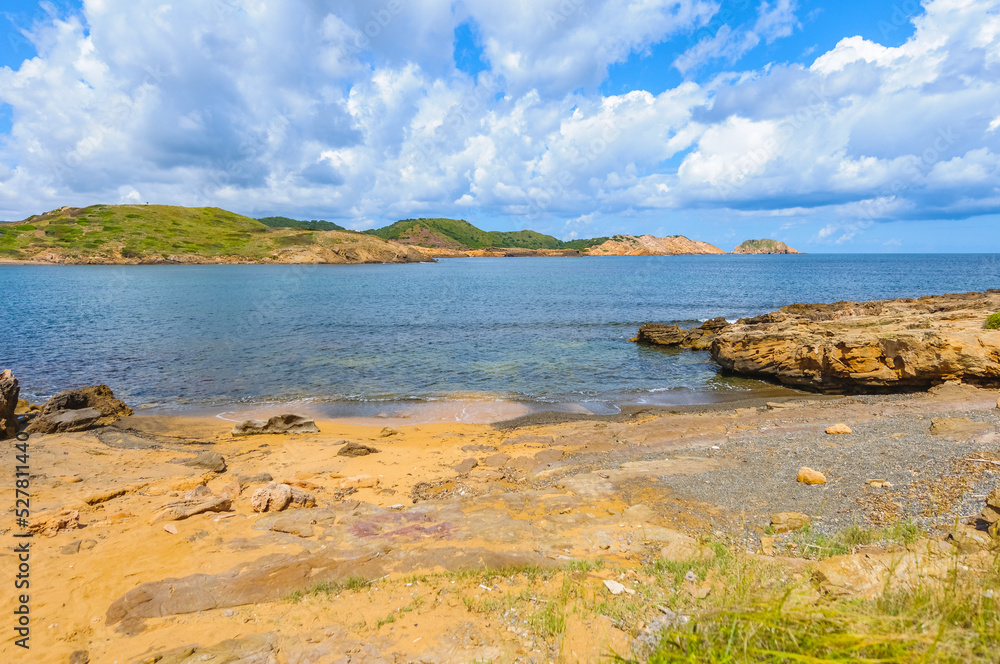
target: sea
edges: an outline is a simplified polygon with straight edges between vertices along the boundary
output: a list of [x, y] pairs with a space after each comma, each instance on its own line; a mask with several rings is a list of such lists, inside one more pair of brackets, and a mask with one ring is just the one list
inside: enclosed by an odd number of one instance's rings
[[[0, 368], [12, 368], [22, 385], [22, 395], [37, 403], [68, 387], [105, 383], [134, 408], [180, 413], [257, 414], [293, 409], [335, 418], [495, 419], [504, 413], [549, 410], [609, 414], [626, 405], [688, 405], [740, 399], [774, 388], [758, 381], [722, 375], [707, 353], [642, 346], [629, 341], [644, 322], [676, 323], [685, 328], [720, 315], [732, 321], [798, 302], [858, 301], [1000, 288], [1000, 255], [942, 254], [808, 254], [804, 255], [455, 258], [422, 264], [328, 265], [62, 266], [0, 264]], [[519, 410], [498, 409], [495, 404], [518, 404]]]

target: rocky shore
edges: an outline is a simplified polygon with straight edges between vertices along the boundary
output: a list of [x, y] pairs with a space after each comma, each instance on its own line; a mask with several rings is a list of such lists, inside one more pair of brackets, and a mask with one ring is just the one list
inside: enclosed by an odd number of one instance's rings
[[[738, 602], [784, 601], [784, 612], [826, 615], [843, 601], [864, 602], [892, 586], [897, 603], [910, 590], [927, 593], [939, 579], [953, 578], [983, 603], [983, 592], [1000, 591], [990, 527], [1000, 516], [1000, 412], [995, 391], [951, 382], [920, 394], [829, 398], [794, 397], [737, 409], [720, 407], [699, 412], [634, 412], [620, 417], [535, 425], [426, 424], [417, 426], [350, 425], [289, 414], [234, 424], [211, 419], [135, 415], [100, 386], [66, 392], [43, 404], [21, 404], [18, 427], [39, 430], [46, 417], [92, 409], [107, 419], [79, 419], [55, 433], [30, 434], [33, 652], [34, 661], [180, 664], [193, 661], [270, 662], [602, 662], [610, 652], [641, 658], [657, 645], [660, 630], [682, 630]], [[0, 611], [13, 611], [11, 593], [4, 593]], [[20, 529], [8, 518], [2, 532], [9, 537]], [[0, 653], [8, 662], [15, 648], [8, 639]], [[3, 489], [13, 496], [12, 474], [5, 474]], [[0, 553], [11, 569], [16, 553]], [[748, 578], [754, 594], [740, 594]]]
[[895, 392], [921, 390], [953, 380], [984, 386], [1000, 386], [1000, 330], [983, 329], [987, 318], [1000, 310], [1000, 289], [983, 292], [864, 302], [839, 302], [831, 304], [792, 304], [774, 312], [728, 324], [720, 318], [686, 332], [675, 326], [647, 325], [640, 329], [635, 341], [668, 346], [675, 345], [710, 350], [712, 359], [728, 372], [818, 392], [841, 393]]

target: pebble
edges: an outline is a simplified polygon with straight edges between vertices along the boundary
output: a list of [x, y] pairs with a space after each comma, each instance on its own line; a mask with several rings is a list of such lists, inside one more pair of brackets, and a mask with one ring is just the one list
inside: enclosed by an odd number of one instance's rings
[[177, 526], [171, 523], [163, 525], [163, 530], [171, 534], [177, 534], [178, 532]]

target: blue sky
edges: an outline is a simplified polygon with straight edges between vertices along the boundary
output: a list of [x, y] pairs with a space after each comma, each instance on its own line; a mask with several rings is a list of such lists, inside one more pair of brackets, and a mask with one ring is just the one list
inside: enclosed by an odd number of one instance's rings
[[1000, 4], [997, 0], [849, 1], [575, 0], [340, 0], [210, 0], [169, 4], [163, 0], [7, 1], [0, 18], [0, 217], [14, 220], [63, 205], [147, 201], [183, 205], [214, 205], [246, 214], [329, 219], [359, 229], [417, 216], [459, 216], [488, 229], [532, 228], [564, 238], [626, 233], [683, 234], [729, 249], [749, 237], [775, 237], [810, 252], [1000, 251]]

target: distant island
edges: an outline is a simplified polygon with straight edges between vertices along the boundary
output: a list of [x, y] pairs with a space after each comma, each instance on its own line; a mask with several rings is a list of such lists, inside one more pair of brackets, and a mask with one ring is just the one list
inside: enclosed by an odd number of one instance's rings
[[[279, 216], [255, 219], [213, 207], [194, 208], [158, 205], [96, 205], [83, 208], [64, 207], [20, 221], [0, 224], [0, 261], [70, 264], [337, 263], [427, 262], [442, 257], [491, 256], [567, 256], [727, 254], [716, 246], [679, 235], [665, 237], [621, 235], [564, 241], [532, 230], [507, 232], [485, 231], [464, 220], [438, 218], [401, 220], [385, 227], [360, 232], [348, 230], [330, 221], [300, 220]], [[781, 242], [767, 239], [745, 241], [732, 253], [800, 253]]]
[[733, 254], [797, 254], [801, 253], [782, 242], [771, 239], [761, 239], [757, 240], [746, 240], [734, 249]]

